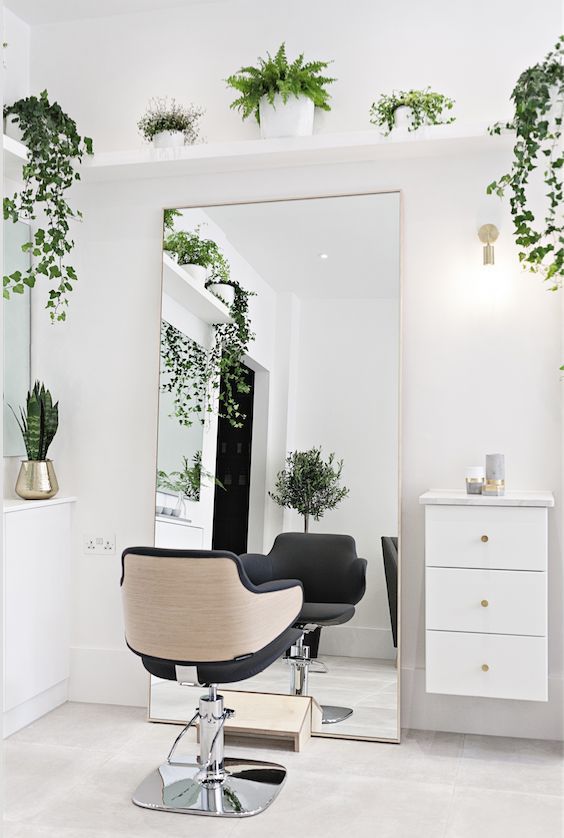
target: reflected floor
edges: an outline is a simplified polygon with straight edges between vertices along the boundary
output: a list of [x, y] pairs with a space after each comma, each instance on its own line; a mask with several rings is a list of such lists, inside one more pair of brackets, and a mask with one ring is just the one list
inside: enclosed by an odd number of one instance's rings
[[[309, 693], [321, 704], [345, 706], [353, 709], [353, 715], [339, 723], [322, 726], [316, 733], [324, 735], [339, 735], [355, 737], [397, 738], [397, 677], [395, 661], [325, 655], [321, 655], [317, 660], [325, 664], [328, 672], [317, 672], [313, 662], [309, 678]], [[182, 687], [176, 683], [152, 678], [150, 717], [156, 720], [188, 721], [202, 691], [201, 687]], [[242, 682], [231, 684], [227, 688], [244, 691], [288, 694], [290, 679], [289, 666], [285, 660], [280, 660], [258, 675]]]

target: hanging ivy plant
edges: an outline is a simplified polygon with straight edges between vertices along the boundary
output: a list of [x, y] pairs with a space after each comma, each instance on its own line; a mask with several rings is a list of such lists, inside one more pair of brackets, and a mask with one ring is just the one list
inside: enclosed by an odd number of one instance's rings
[[[215, 324], [214, 329], [214, 338], [210, 356], [210, 366], [214, 373], [214, 385], [217, 389], [222, 385], [219, 396], [219, 416], [227, 419], [234, 428], [240, 428], [246, 417], [239, 410], [239, 395], [248, 393], [250, 388], [247, 382], [243, 365], [243, 357], [247, 353], [249, 344], [254, 338], [248, 312], [250, 297], [255, 294], [246, 290], [236, 281], [229, 279], [220, 283], [234, 288], [234, 302], [228, 307], [234, 323]], [[205, 284], [217, 283], [217, 278], [213, 277]]]
[[189, 427], [197, 419], [203, 422], [205, 412], [212, 412], [209, 396], [209, 385], [210, 373], [207, 354], [204, 348], [166, 321], [161, 321], [161, 372], [160, 376], [161, 390], [173, 394], [174, 400], [174, 414], [180, 424]]
[[22, 294], [26, 286], [33, 287], [41, 274], [56, 284], [50, 289], [46, 306], [49, 311], [51, 320], [65, 321], [69, 295], [77, 278], [75, 270], [66, 260], [74, 245], [70, 235], [70, 221], [82, 218], [81, 213], [72, 209], [66, 201], [65, 192], [80, 176], [76, 166], [81, 163], [84, 155], [93, 153], [92, 139], [78, 135], [76, 124], [56, 102], [49, 103], [47, 91], [43, 91], [39, 97], [31, 96], [4, 107], [4, 117], [12, 117], [23, 133], [23, 141], [28, 150], [28, 159], [22, 168], [24, 186], [10, 198], [5, 197], [3, 203], [4, 219], [16, 223], [19, 219], [34, 220], [40, 211], [45, 218], [45, 225], [36, 229], [31, 241], [24, 244], [21, 250], [32, 252], [32, 264], [24, 273], [17, 271], [3, 277], [4, 298], [9, 299], [12, 292]]
[[[563, 191], [562, 173], [564, 162], [562, 131], [564, 104], [564, 36], [560, 36], [555, 47], [542, 62], [524, 71], [519, 78], [511, 96], [516, 113], [510, 122], [496, 124], [489, 129], [491, 134], [500, 134], [503, 129], [516, 131], [512, 170], [488, 185], [486, 193], [501, 196], [509, 189], [515, 241], [519, 249], [519, 260], [529, 271], [541, 273], [554, 291], [562, 286], [564, 275], [564, 219], [562, 213]], [[543, 223], [537, 222], [527, 200], [527, 190], [531, 173], [542, 165], [547, 204]]]

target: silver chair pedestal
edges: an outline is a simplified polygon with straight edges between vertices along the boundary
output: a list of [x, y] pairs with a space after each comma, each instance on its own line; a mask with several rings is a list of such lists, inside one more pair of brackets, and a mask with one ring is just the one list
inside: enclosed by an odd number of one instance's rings
[[[288, 660], [290, 667], [290, 695], [309, 695], [309, 674], [312, 661], [309, 646], [304, 645], [304, 634], [290, 649]], [[329, 705], [321, 705], [323, 724], [333, 724], [341, 722], [353, 714], [352, 708]]]
[[[201, 696], [197, 713], [179, 735], [173, 745], [166, 762], [161, 765], [140, 784], [133, 796], [133, 802], [143, 808], [188, 814], [228, 817], [246, 817], [258, 814], [268, 807], [277, 796], [285, 780], [287, 770], [279, 764], [252, 760], [224, 758], [224, 723], [234, 712], [223, 708], [223, 696], [217, 694], [216, 687], [212, 685], [208, 695]], [[196, 763], [174, 758], [174, 753], [179, 742], [196, 719], [200, 719], [200, 754]]]

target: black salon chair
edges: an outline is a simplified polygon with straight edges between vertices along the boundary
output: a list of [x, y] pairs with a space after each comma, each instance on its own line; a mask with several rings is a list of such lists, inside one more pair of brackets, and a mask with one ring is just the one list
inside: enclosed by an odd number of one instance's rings
[[[285, 779], [286, 771], [282, 765], [252, 760], [223, 758], [224, 723], [234, 712], [223, 707], [223, 697], [217, 693], [217, 684], [237, 682], [258, 674], [283, 655], [286, 648], [299, 640], [302, 631], [294, 626], [303, 605], [302, 584], [296, 580], [280, 579], [259, 584], [250, 581], [240, 559], [232, 553], [220, 551], [184, 550], [132, 547], [123, 552], [121, 581], [126, 640], [130, 649], [141, 658], [144, 666], [152, 675], [184, 684], [208, 686], [208, 693], [200, 697], [196, 713], [174, 742], [166, 761], [143, 781], [134, 794], [133, 802], [141, 807], [174, 812], [239, 817], [257, 814], [265, 809], [277, 795]], [[186, 732], [197, 720], [200, 728], [200, 752], [198, 761], [173, 760], [176, 747]]]
[[397, 648], [397, 603], [398, 599], [397, 595], [398, 591], [398, 537], [384, 537], [381, 538], [386, 583], [391, 624], [393, 643], [394, 647]]
[[[301, 533], [284, 533], [277, 536], [271, 550], [267, 555], [257, 554], [243, 554], [241, 559], [249, 577], [256, 584], [287, 578], [301, 580], [304, 591], [304, 604], [294, 624], [302, 633], [299, 640], [292, 645], [288, 658], [291, 666], [291, 693], [296, 694], [308, 694], [308, 677], [311, 660], [308, 647], [304, 642], [304, 634], [322, 627], [344, 624], [354, 616], [355, 606], [363, 597], [366, 587], [366, 560], [358, 557], [354, 539], [347, 535]], [[326, 705], [322, 707], [324, 724], [339, 723], [352, 714], [352, 709]]]

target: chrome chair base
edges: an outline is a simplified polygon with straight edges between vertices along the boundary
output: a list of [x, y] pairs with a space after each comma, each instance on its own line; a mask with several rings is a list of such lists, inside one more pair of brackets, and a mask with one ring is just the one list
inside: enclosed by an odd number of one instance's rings
[[220, 781], [201, 781], [202, 772], [200, 764], [176, 762], [163, 764], [140, 784], [133, 796], [133, 803], [144, 808], [178, 813], [226, 817], [249, 817], [260, 813], [270, 805], [278, 794], [286, 778], [286, 770], [283, 766], [273, 763], [241, 759], [224, 758], [224, 778]]
[[328, 705], [321, 705], [322, 713], [322, 724], [333, 724], [341, 722], [350, 717], [354, 713], [352, 708]]

